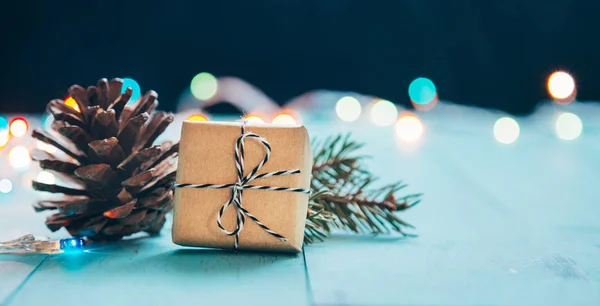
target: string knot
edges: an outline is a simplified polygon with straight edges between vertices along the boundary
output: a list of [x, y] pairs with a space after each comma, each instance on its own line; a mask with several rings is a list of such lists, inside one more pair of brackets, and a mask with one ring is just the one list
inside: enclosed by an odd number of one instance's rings
[[[286, 170], [257, 174], [260, 169], [268, 162], [271, 154], [271, 147], [266, 139], [254, 133], [245, 131], [246, 120], [241, 123], [241, 133], [236, 142], [234, 150], [234, 156], [237, 173], [237, 182], [230, 184], [196, 184], [178, 183], [174, 184], [174, 188], [196, 188], [200, 189], [205, 188], [222, 189], [231, 188], [231, 194], [230, 199], [222, 205], [217, 215], [217, 224], [220, 230], [225, 234], [229, 236], [235, 236], [234, 245], [234, 249], [238, 249], [239, 235], [243, 228], [245, 221], [245, 217], [249, 218], [259, 226], [266, 232], [284, 242], [288, 240], [285, 237], [275, 232], [265, 225], [255, 216], [242, 206], [242, 195], [244, 189], [269, 190], [273, 191], [296, 192], [308, 194], [312, 191], [299, 188], [279, 187], [269, 186], [249, 185], [248, 183], [255, 180], [275, 176], [282, 176], [302, 173], [299, 169]], [[265, 147], [265, 155], [259, 164], [254, 168], [245, 176], [243, 175], [244, 171], [244, 145], [247, 138], [253, 139], [258, 141]], [[222, 216], [227, 208], [232, 204], [236, 211], [236, 228], [230, 232], [224, 228], [221, 221]]]

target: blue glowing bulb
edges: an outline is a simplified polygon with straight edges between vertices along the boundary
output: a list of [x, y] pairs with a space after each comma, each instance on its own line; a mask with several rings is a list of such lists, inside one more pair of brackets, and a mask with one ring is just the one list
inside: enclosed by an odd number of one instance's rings
[[9, 124], [7, 120], [7, 119], [3, 118], [5, 117], [0, 116], [0, 130], [7, 129], [9, 128]]
[[46, 115], [42, 117], [42, 126], [44, 130], [51, 130], [51, 128], [53, 121], [53, 116], [51, 115]]
[[435, 99], [436, 95], [436, 88], [434, 84], [430, 79], [421, 77], [412, 81], [410, 85], [408, 90], [409, 96], [412, 101], [417, 104], [427, 104], [431, 102]]
[[85, 241], [81, 238], [67, 238], [65, 239], [61, 239], [60, 242], [60, 249], [64, 251], [81, 250], [85, 245]]
[[141, 95], [141, 89], [138, 83], [134, 80], [130, 78], [123, 78], [122, 93], [129, 87], [133, 88], [132, 89], [132, 95], [128, 103], [129, 104], [135, 103], [140, 97]]

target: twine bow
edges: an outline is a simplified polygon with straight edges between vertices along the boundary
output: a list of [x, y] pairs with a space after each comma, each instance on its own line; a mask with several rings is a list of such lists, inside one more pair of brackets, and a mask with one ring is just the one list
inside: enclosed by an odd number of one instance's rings
[[[246, 121], [243, 121], [241, 127], [241, 135], [236, 142], [234, 154], [237, 171], [237, 179], [236, 183], [228, 184], [174, 184], [175, 188], [206, 188], [221, 189], [232, 188], [231, 195], [229, 200], [223, 204], [217, 216], [217, 223], [220, 230], [225, 234], [229, 236], [235, 236], [234, 249], [238, 249], [239, 235], [243, 229], [246, 215], [266, 232], [284, 242], [288, 240], [285, 237], [272, 230], [264, 224], [255, 216], [242, 206], [242, 194], [244, 189], [251, 189], [294, 192], [309, 194], [312, 192], [301, 188], [277, 187], [271, 186], [249, 185], [248, 183], [254, 180], [275, 176], [280, 176], [298, 174], [302, 172], [298, 169], [288, 170], [256, 174], [269, 160], [271, 153], [271, 147], [266, 139], [254, 133], [245, 131]], [[262, 160], [248, 175], [244, 176], [244, 145], [246, 138], [250, 138], [260, 141], [266, 149], [265, 155]], [[224, 228], [221, 222], [222, 215], [228, 207], [233, 204], [236, 210], [237, 218], [236, 228], [230, 232]]]

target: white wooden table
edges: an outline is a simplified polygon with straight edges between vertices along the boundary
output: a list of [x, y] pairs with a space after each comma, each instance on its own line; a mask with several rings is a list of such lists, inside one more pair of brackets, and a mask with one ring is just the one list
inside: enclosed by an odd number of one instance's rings
[[[426, 130], [420, 145], [405, 145], [395, 140], [393, 127], [377, 127], [366, 122], [348, 123], [306, 120], [306, 125], [313, 136], [323, 137], [338, 132], [352, 132], [355, 138], [368, 144], [362, 152], [373, 156], [369, 167], [385, 182], [402, 179], [409, 183], [409, 192], [425, 192], [422, 203], [401, 216], [416, 226], [417, 238], [335, 236], [326, 242], [306, 246], [303, 255], [238, 253], [201, 249], [184, 249], [171, 244], [168, 224], [159, 238], [137, 239], [94, 248], [86, 253], [57, 255], [0, 255], [0, 305], [32, 305], [374, 305], [600, 305], [600, 174], [600, 106], [593, 105], [548, 106], [529, 118], [521, 118], [521, 136], [515, 144], [504, 145], [495, 141], [492, 132], [493, 123], [502, 114], [455, 106], [441, 105], [432, 112], [421, 114]], [[44, 215], [34, 213], [30, 205], [38, 195], [19, 184], [11, 194], [0, 196], [0, 240], [9, 239], [27, 233], [65, 237], [65, 231], [52, 234], [43, 226]], [[554, 136], [551, 124], [554, 112], [566, 110], [578, 114], [585, 124], [582, 136], [575, 141], [563, 141]], [[177, 137], [175, 125], [168, 137]]]

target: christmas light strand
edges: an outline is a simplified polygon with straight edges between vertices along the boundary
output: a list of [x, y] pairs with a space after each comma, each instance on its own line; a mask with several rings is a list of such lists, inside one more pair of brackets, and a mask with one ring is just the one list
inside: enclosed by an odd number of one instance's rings
[[85, 241], [81, 238], [69, 238], [57, 240], [51, 240], [46, 237], [37, 236], [30, 234], [28, 234], [13, 240], [0, 242], [0, 253], [15, 252], [22, 252], [44, 254], [55, 254], [62, 253], [66, 251], [82, 250], [85, 245]]

